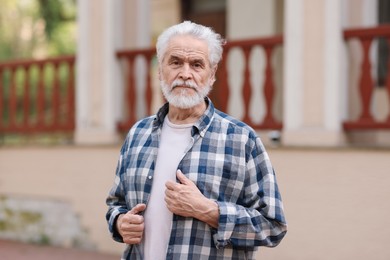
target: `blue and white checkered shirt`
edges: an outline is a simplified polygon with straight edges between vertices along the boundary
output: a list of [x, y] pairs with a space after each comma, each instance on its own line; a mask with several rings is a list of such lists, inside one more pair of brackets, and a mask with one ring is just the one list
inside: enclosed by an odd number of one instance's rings
[[[192, 129], [192, 141], [178, 167], [185, 175], [195, 183], [204, 196], [217, 202], [219, 206], [220, 215], [217, 229], [213, 228], [205, 223], [193, 218], [174, 215], [170, 239], [166, 254], [166, 259], [254, 259], [258, 245], [272, 247], [278, 245], [286, 233], [287, 229], [281, 198], [276, 181], [274, 171], [260, 138], [256, 134], [249, 126], [215, 109], [211, 101], [207, 98], [208, 108]], [[115, 181], [106, 202], [109, 207], [106, 218], [114, 240], [124, 242], [115, 227], [115, 221], [119, 214], [125, 213], [139, 203], [148, 203], [153, 183], [153, 177], [162, 125], [168, 112], [168, 104], [165, 104], [155, 116], [148, 117], [136, 123], [130, 130], [122, 147], [117, 167]], [[143, 259], [142, 250], [139, 245], [128, 245], [123, 255], [123, 259]]]

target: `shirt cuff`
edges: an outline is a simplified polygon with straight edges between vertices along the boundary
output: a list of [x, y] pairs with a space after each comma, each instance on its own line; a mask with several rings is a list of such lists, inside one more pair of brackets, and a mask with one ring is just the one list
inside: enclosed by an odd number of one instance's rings
[[123, 242], [123, 238], [122, 237], [117, 230], [116, 226], [116, 222], [120, 214], [125, 214], [127, 213], [127, 209], [122, 208], [118, 207], [118, 208], [112, 211], [109, 221], [109, 229], [112, 235], [112, 237], [115, 241], [124, 243]]
[[237, 212], [237, 208], [233, 205], [229, 203], [216, 201], [219, 207], [219, 217], [218, 228], [214, 234], [213, 236], [214, 242], [217, 248], [220, 248], [225, 247], [231, 244], [231, 243], [230, 239], [234, 229], [236, 221]]

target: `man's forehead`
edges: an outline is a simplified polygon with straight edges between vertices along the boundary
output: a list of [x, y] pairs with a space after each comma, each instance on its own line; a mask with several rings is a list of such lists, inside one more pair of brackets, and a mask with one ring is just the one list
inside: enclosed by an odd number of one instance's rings
[[169, 42], [167, 50], [167, 54], [169, 53], [171, 56], [174, 52], [177, 55], [195, 55], [208, 56], [208, 46], [206, 42], [202, 40], [200, 40], [192, 36], [186, 35], [179, 35], [181, 36], [176, 36], [172, 38]]

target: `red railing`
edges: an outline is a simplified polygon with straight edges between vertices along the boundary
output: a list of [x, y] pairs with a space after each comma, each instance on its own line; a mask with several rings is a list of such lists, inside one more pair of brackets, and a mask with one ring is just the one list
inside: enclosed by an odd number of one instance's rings
[[[242, 120], [257, 130], [268, 129], [281, 129], [283, 124], [274, 118], [273, 107], [275, 100], [275, 92], [276, 88], [274, 80], [274, 71], [272, 63], [273, 54], [275, 49], [283, 44], [283, 36], [276, 36], [274, 37], [249, 40], [233, 41], [227, 44], [224, 49], [223, 57], [217, 76], [221, 81], [217, 83], [217, 87], [213, 91], [214, 98], [222, 111], [227, 111], [227, 105], [229, 98], [229, 89], [227, 63], [227, 57], [232, 50], [237, 48], [242, 50], [244, 55], [244, 69], [242, 95], [243, 96], [244, 112]], [[251, 79], [253, 70], [264, 75], [263, 93], [265, 104], [265, 115], [260, 123], [254, 123], [250, 115], [250, 107], [253, 87]], [[250, 68], [250, 57], [252, 52], [255, 47], [259, 47], [265, 51], [265, 67], [264, 71], [253, 69]]]
[[[0, 134], [9, 133], [14, 133], [73, 132], [75, 127], [75, 116], [74, 91], [75, 83], [74, 70], [75, 56], [66, 56], [36, 61], [16, 61], [0, 63]], [[241, 76], [240, 97], [242, 101], [243, 111], [241, 119], [257, 130], [266, 129], [282, 129], [282, 123], [274, 117], [275, 96], [274, 67], [272, 61], [275, 49], [282, 46], [283, 42], [282, 36], [230, 42], [224, 48], [223, 58], [218, 70], [216, 85], [211, 93], [211, 97], [217, 108], [223, 111], [228, 111], [228, 105], [232, 98], [231, 92], [237, 86], [231, 86], [228, 56], [235, 50], [240, 50], [243, 58], [243, 72]], [[153, 79], [156, 73], [155, 48], [139, 50], [126, 50], [117, 52], [117, 56], [124, 64], [125, 89], [124, 96], [125, 114], [122, 121], [118, 125], [118, 130], [125, 131], [140, 117], [139, 104], [145, 106], [144, 113], [148, 115], [152, 114], [152, 101], [156, 94], [153, 87]], [[380, 37], [386, 39], [390, 46], [390, 25], [384, 25], [373, 28], [344, 30], [344, 37], [346, 42], [355, 39], [361, 43], [363, 56], [359, 78], [358, 96], [360, 97], [361, 113], [356, 119], [343, 122], [344, 130], [363, 129], [390, 129], [390, 110], [385, 120], [379, 121], [370, 113], [373, 105], [372, 96], [376, 85], [371, 74], [371, 67], [370, 52], [373, 41]], [[253, 104], [253, 92], [258, 87], [253, 85], [252, 77], [255, 72], [264, 76], [263, 91], [264, 115], [260, 122], [253, 122], [250, 110], [263, 104]], [[264, 68], [251, 65], [251, 55], [255, 48], [263, 50], [264, 54]], [[387, 72], [387, 77], [384, 88], [390, 105], [390, 61], [388, 61]], [[145, 61], [145, 73], [137, 73], [136, 64], [139, 57]], [[145, 86], [141, 100], [138, 86], [140, 77], [144, 77]], [[250, 107], [251, 101], [254, 106]]]
[[[390, 129], [390, 110], [386, 121], [379, 121], [374, 118], [371, 112], [373, 91], [376, 85], [371, 74], [371, 69], [372, 63], [370, 59], [370, 51], [374, 40], [380, 38], [385, 38], [388, 44], [388, 48], [390, 51], [390, 25], [384, 25], [373, 28], [355, 29], [344, 30], [344, 37], [347, 42], [351, 40], [358, 40], [361, 44], [363, 55], [363, 60], [361, 64], [359, 87], [359, 94], [362, 110], [360, 115], [356, 121], [346, 121], [343, 125], [345, 130], [362, 129]], [[390, 58], [388, 58], [387, 74], [387, 78], [385, 81], [385, 87], [387, 91], [387, 96], [390, 104]]]
[[[274, 36], [276, 37], [237, 41], [232, 41], [224, 46], [223, 58], [221, 63], [217, 72], [217, 82], [211, 93], [211, 97], [216, 107], [223, 111], [227, 111], [230, 89], [228, 79], [228, 66], [227, 57], [233, 49], [241, 49], [244, 55], [244, 68], [242, 94], [244, 107], [243, 118], [240, 118], [257, 130], [264, 129], [282, 129], [282, 123], [275, 119], [273, 112], [273, 108], [275, 97], [275, 87], [272, 60], [275, 48], [281, 46], [283, 42], [282, 36]], [[137, 94], [136, 77], [135, 61], [138, 57], [142, 57], [146, 62], [146, 83], [144, 99], [144, 103], [146, 106], [146, 114], [150, 115], [152, 113], [151, 109], [153, 96], [152, 85], [152, 71], [155, 64], [152, 62], [155, 57], [155, 48], [150, 49], [136, 50], [125, 50], [117, 52], [117, 57], [125, 62], [126, 66], [125, 73], [125, 102], [127, 114], [123, 121], [118, 124], [119, 131], [127, 131], [132, 124], [137, 120], [137, 108], [135, 104]], [[254, 68], [250, 68], [250, 56], [252, 51], [255, 47], [259, 47], [264, 50], [265, 56], [265, 67], [264, 71], [258, 71], [264, 75], [263, 95], [266, 104], [265, 109], [265, 115], [260, 123], [254, 123], [251, 118], [250, 113], [250, 102], [252, 94], [251, 71], [256, 71]]]
[[75, 127], [74, 81], [74, 70], [75, 56], [65, 56], [40, 60], [16, 61], [0, 63], [0, 134], [11, 133], [20, 133], [27, 134], [31, 133], [60, 132], [73, 132]]
[[151, 77], [152, 65], [152, 61], [155, 57], [155, 48], [149, 48], [151, 49], [135, 50], [126, 50], [117, 52], [117, 57], [124, 60], [126, 64], [125, 63], [126, 70], [124, 71], [124, 75], [126, 84], [124, 93], [125, 112], [125, 119], [121, 122], [119, 122], [117, 127], [119, 131], [127, 131], [137, 120], [136, 95], [137, 97], [136, 76], [136, 69], [135, 71], [137, 57], [143, 57], [146, 61], [146, 78], [147, 76], [144, 100], [147, 115], [151, 115], [152, 99], [152, 82]]

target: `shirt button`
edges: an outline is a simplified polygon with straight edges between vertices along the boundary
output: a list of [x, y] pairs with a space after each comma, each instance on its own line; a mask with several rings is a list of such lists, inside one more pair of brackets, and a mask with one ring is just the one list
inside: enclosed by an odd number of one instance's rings
[[151, 180], [152, 178], [151, 174], [150, 176], [149, 174], [148, 179]]

